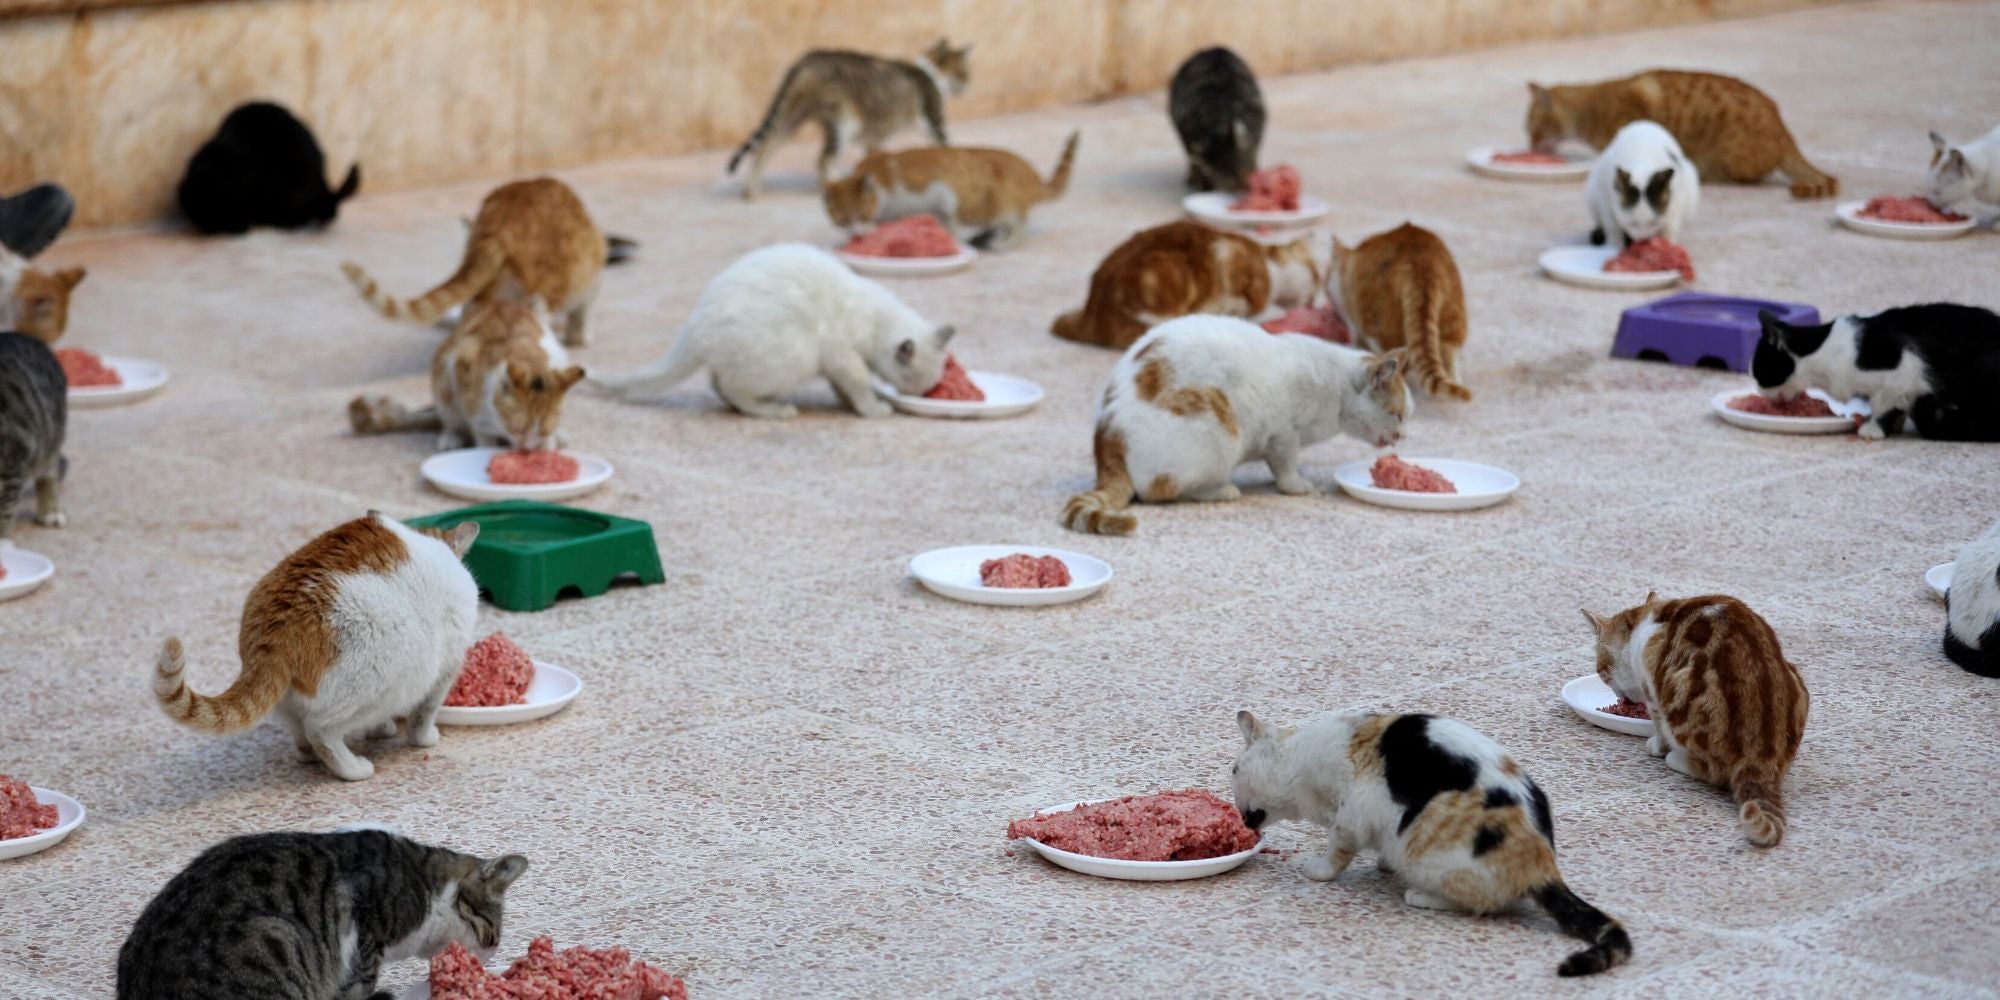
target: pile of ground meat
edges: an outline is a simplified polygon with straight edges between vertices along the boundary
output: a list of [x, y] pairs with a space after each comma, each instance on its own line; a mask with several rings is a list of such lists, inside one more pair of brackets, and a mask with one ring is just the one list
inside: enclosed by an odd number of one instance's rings
[[1405, 462], [1395, 455], [1387, 454], [1378, 457], [1370, 470], [1371, 480], [1377, 488], [1413, 492], [1436, 493], [1457, 493], [1455, 485], [1447, 478], [1433, 470]]
[[1049, 588], [1070, 586], [1072, 580], [1069, 570], [1061, 560], [1053, 556], [1036, 557], [1022, 553], [1018, 553], [982, 562], [980, 570], [982, 586], [996, 588]]
[[1781, 401], [1755, 393], [1735, 397], [1726, 404], [1729, 409], [1760, 415], [1799, 418], [1812, 418], [1837, 416], [1827, 401], [1809, 395], [1801, 394], [1788, 401]]
[[488, 480], [495, 484], [517, 485], [561, 483], [576, 480], [580, 474], [580, 465], [576, 459], [554, 451], [538, 450], [534, 451], [506, 451], [494, 455], [487, 468]]
[[1565, 166], [1570, 161], [1558, 154], [1530, 150], [1514, 152], [1494, 152], [1490, 158], [1491, 162], [1498, 164], [1529, 166]]
[[1643, 720], [1650, 720], [1650, 715], [1645, 703], [1630, 701], [1622, 697], [1608, 705], [1599, 709], [1604, 713], [1622, 717]]
[[986, 400], [985, 394], [971, 379], [969, 375], [953, 356], [947, 355], [942, 376], [937, 384], [923, 394], [925, 398], [945, 400], [978, 402]]
[[1156, 793], [1079, 806], [1065, 812], [1042, 814], [1009, 823], [1007, 838], [1031, 838], [1050, 847], [1088, 856], [1128, 861], [1186, 861], [1220, 857], [1252, 849], [1260, 836], [1246, 826], [1235, 806], [1206, 790], [1194, 789]]
[[878, 225], [871, 231], [853, 237], [840, 248], [842, 252], [854, 255], [903, 258], [946, 257], [959, 253], [960, 248], [955, 238], [933, 215], [917, 215]]
[[1291, 165], [1279, 165], [1252, 173], [1248, 179], [1247, 192], [1229, 206], [1231, 211], [1299, 211], [1302, 189], [1300, 173]]
[[0, 841], [31, 836], [54, 827], [58, 824], [58, 811], [55, 806], [40, 804], [27, 784], [5, 775], [0, 775]]
[[1293, 309], [1283, 315], [1262, 324], [1263, 328], [1269, 333], [1302, 333], [1340, 344], [1352, 344], [1352, 334], [1342, 318], [1331, 305], [1317, 307], [1307, 306]]
[[69, 387], [109, 387], [122, 385], [122, 378], [117, 371], [104, 363], [99, 355], [89, 350], [78, 348], [62, 348], [53, 351], [63, 370]]
[[1879, 196], [1869, 200], [1858, 214], [1862, 216], [1887, 221], [1909, 223], [1946, 224], [1964, 221], [1966, 217], [1944, 211], [1924, 197], [1916, 196]]
[[592, 949], [578, 945], [558, 952], [548, 936], [533, 939], [526, 956], [514, 962], [506, 972], [497, 976], [487, 971], [473, 953], [454, 941], [430, 960], [429, 982], [432, 1000], [687, 1000], [686, 986], [680, 979], [644, 962], [632, 960], [626, 948]]
[[464, 669], [443, 704], [456, 707], [497, 707], [526, 703], [525, 694], [533, 680], [535, 672], [531, 657], [502, 633], [496, 632], [468, 648]]
[[1684, 279], [1691, 282], [1695, 279], [1695, 272], [1689, 256], [1684, 248], [1661, 237], [1657, 236], [1632, 243], [1605, 264], [1604, 271], [1612, 272], [1650, 273], [1664, 271], [1679, 271]]

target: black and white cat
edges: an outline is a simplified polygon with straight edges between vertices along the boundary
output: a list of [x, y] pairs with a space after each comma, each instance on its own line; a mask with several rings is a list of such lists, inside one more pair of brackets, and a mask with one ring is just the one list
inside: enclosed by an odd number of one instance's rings
[[1969, 672], [1988, 677], [2000, 677], [2000, 523], [1996, 523], [1979, 538], [1966, 545], [1957, 556], [1947, 596], [1947, 626], [1943, 649], [1950, 659]]
[[1814, 327], [1784, 324], [1768, 311], [1759, 313], [1764, 332], [1753, 357], [1752, 374], [1766, 395], [1787, 400], [1815, 387], [1840, 400], [1859, 395], [1868, 399], [1873, 414], [1859, 428], [1860, 437], [1876, 440], [1900, 429], [1907, 415], [1923, 437], [1942, 440], [2000, 441], [2000, 315], [1980, 307], [1938, 303], [1888, 309], [1872, 316], [1848, 315]]

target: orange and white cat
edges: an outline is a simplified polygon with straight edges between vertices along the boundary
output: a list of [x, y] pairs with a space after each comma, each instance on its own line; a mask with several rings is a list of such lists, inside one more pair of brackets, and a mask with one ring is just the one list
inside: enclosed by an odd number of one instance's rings
[[1326, 289], [1329, 299], [1348, 324], [1357, 344], [1377, 352], [1402, 347], [1409, 347], [1412, 370], [1428, 393], [1469, 400], [1473, 393], [1459, 382], [1458, 353], [1466, 341], [1468, 324], [1463, 287], [1457, 264], [1444, 242], [1428, 230], [1406, 223], [1397, 228], [1371, 236], [1350, 250], [1335, 236]]
[[1645, 703], [1654, 727], [1646, 750], [1675, 770], [1728, 790], [1740, 805], [1739, 818], [1747, 839], [1758, 847], [1774, 846], [1787, 828], [1781, 786], [1801, 742], [1810, 700], [1800, 671], [1784, 657], [1777, 636], [1766, 621], [1739, 600], [1721, 594], [1666, 601], [1649, 592], [1646, 602], [1609, 617], [1583, 611], [1597, 632], [1596, 673], [1622, 698]]
[[954, 146], [925, 147], [869, 154], [848, 177], [823, 185], [825, 209], [836, 226], [852, 230], [916, 215], [932, 214], [960, 239], [983, 249], [1000, 249], [1011, 245], [1025, 228], [1029, 211], [1037, 204], [1057, 199], [1064, 193], [1070, 176], [1080, 133], [1071, 133], [1053, 172], [1045, 182], [1023, 158], [1001, 149]]
[[70, 267], [47, 272], [32, 266], [5, 246], [0, 244], [0, 330], [23, 333], [49, 344], [55, 343], [66, 330], [71, 293], [87, 275], [83, 267]]
[[156, 663], [152, 689], [166, 715], [185, 726], [220, 734], [247, 729], [275, 709], [302, 754], [317, 758], [338, 777], [353, 782], [371, 777], [375, 767], [348, 747], [349, 738], [394, 735], [399, 717], [408, 718], [408, 742], [424, 748], [438, 743], [436, 713], [461, 672], [476, 620], [478, 588], [461, 560], [478, 534], [477, 522], [463, 522], [447, 532], [411, 528], [372, 510], [364, 517], [336, 526], [289, 555], [257, 583], [246, 600], [239, 635], [241, 673], [226, 691], [214, 696], [193, 692], [184, 681], [184, 654], [179, 638], [168, 638]]
[[350, 422], [357, 434], [423, 430], [438, 430], [440, 450], [470, 445], [530, 450], [561, 447], [560, 418], [567, 392], [586, 375], [583, 368], [569, 365], [568, 356], [549, 328], [546, 308], [538, 296], [522, 303], [499, 298], [472, 305], [434, 355], [432, 367], [433, 406], [410, 410], [384, 395], [356, 397], [349, 405]]
[[1084, 307], [1058, 317], [1051, 328], [1055, 336], [1082, 343], [1124, 349], [1136, 341], [1150, 328], [1169, 319], [1200, 313], [1253, 319], [1274, 307], [1285, 310], [1306, 304], [1321, 284], [1320, 268], [1305, 237], [1284, 245], [1271, 245], [1184, 219], [1136, 233], [1113, 251], [1097, 266]]
[[608, 244], [574, 191], [558, 180], [546, 177], [510, 183], [492, 191], [484, 200], [470, 230], [462, 263], [447, 281], [418, 298], [403, 301], [390, 296], [357, 264], [348, 261], [341, 266], [365, 298], [387, 317], [432, 322], [456, 305], [502, 297], [524, 300], [537, 295], [562, 319], [564, 344], [578, 347], [586, 343], [586, 317], [609, 253]]

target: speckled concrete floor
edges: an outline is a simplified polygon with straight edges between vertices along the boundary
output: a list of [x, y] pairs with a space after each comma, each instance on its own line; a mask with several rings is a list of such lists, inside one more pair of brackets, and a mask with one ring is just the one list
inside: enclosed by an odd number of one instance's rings
[[[448, 274], [482, 185], [359, 200], [330, 233], [207, 242], [157, 233], [70, 237], [49, 259], [89, 265], [70, 343], [166, 361], [175, 382], [150, 403], [72, 417], [70, 527], [17, 532], [60, 566], [53, 584], [0, 610], [0, 770], [74, 793], [92, 808], [90, 824], [60, 849], [0, 867], [0, 996], [108, 996], [114, 951], [141, 905], [199, 849], [228, 834], [373, 820], [470, 851], [527, 853], [535, 866], [512, 894], [504, 955], [542, 933], [566, 942], [618, 943], [688, 978], [696, 997], [1164, 995], [1990, 996], [2000, 973], [1996, 691], [1937, 652], [1942, 613], [1919, 578], [1994, 518], [2000, 451], [1920, 442], [1764, 436], [1720, 425], [1705, 400], [1741, 378], [1606, 359], [1616, 314], [1644, 297], [1569, 289], [1535, 276], [1535, 253], [1585, 229], [1578, 189], [1487, 182], [1462, 169], [1462, 150], [1519, 136], [1524, 78], [1591, 79], [1658, 63], [1738, 71], [1774, 93], [1811, 156], [1858, 194], [1911, 190], [1928, 154], [1925, 129], [1976, 135], [2000, 104], [2000, 5], [1899, 2], [1268, 80], [1271, 159], [1298, 163], [1349, 239], [1411, 218], [1442, 233], [1464, 268], [1474, 325], [1466, 362], [1475, 404], [1420, 406], [1407, 450], [1501, 464], [1526, 482], [1513, 503], [1484, 513], [1428, 516], [1271, 492], [1263, 467], [1244, 469], [1241, 503], [1142, 509], [1142, 535], [1114, 541], [1066, 533], [1053, 518], [1087, 479], [1092, 408], [1112, 357], [1048, 337], [1047, 320], [1079, 300], [1094, 262], [1129, 231], [1173, 217], [1181, 164], [1157, 95], [959, 125], [960, 141], [1005, 144], [1043, 164], [1072, 126], [1085, 129], [1079, 177], [1021, 248], [954, 277], [895, 286], [926, 314], [959, 323], [966, 362], [1040, 379], [1048, 401], [1011, 422], [862, 421], [834, 411], [822, 386], [798, 421], [766, 424], [727, 414], [697, 381], [657, 408], [576, 399], [569, 421], [579, 447], [612, 457], [621, 475], [586, 504], [654, 524], [669, 581], [531, 614], [481, 613], [588, 684], [570, 711], [518, 729], [452, 730], [434, 752], [379, 747], [375, 779], [351, 786], [298, 762], [276, 724], [220, 739], [173, 728], [151, 703], [145, 676], [162, 637], [186, 636], [197, 683], [212, 691], [233, 672], [236, 613], [251, 582], [294, 545], [372, 506], [404, 516], [456, 506], [416, 480], [426, 438], [349, 438], [341, 406], [360, 389], [420, 397], [436, 331], [373, 318], [335, 270], [349, 256], [408, 291]], [[1279, 720], [1364, 705], [1463, 717], [1509, 747], [1549, 791], [1571, 884], [1632, 928], [1634, 963], [1583, 985], [1552, 975], [1570, 944], [1543, 918], [1478, 919], [1410, 909], [1369, 863], [1324, 886], [1273, 855], [1206, 882], [1146, 885], [1086, 879], [1006, 848], [1006, 820], [1060, 800], [1226, 782], [1240, 706]], [[1741, 595], [1773, 622], [1815, 695], [1807, 739], [1789, 786], [1791, 834], [1775, 851], [1748, 850], [1723, 799], [1565, 711], [1557, 688], [1590, 668], [1582, 607], [1617, 609], [1647, 591]], [[607, 275], [585, 364], [616, 370], [660, 352], [704, 282], [734, 255], [772, 240], [832, 237], [805, 187], [805, 147], [786, 151], [773, 195], [751, 207], [732, 198], [715, 155], [570, 172], [603, 224], [645, 242], [640, 259]], [[1908, 245], [1835, 230], [1829, 207], [1768, 188], [1711, 187], [1687, 240], [1708, 288], [1811, 301], [1832, 312], [1951, 297], [1993, 307], [2000, 236]], [[932, 547], [993, 540], [1070, 546], [1110, 560], [1119, 579], [1090, 603], [1040, 611], [985, 609], [928, 596], [903, 574], [906, 557]], [[1308, 453], [1316, 481], [1368, 448], [1342, 439]], [[1316, 844], [1313, 831], [1278, 828], [1280, 847]]]

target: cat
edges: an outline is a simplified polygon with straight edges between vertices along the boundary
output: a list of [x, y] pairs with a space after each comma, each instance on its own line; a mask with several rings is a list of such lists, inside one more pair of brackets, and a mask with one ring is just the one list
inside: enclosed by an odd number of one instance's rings
[[2000, 523], [1996, 523], [1979, 538], [1966, 545], [1957, 556], [1947, 594], [1947, 625], [1943, 649], [1952, 661], [1971, 673], [1987, 677], [2000, 677]]
[[661, 360], [629, 375], [595, 381], [625, 399], [660, 395], [707, 366], [715, 390], [725, 403], [743, 414], [766, 418], [790, 418], [798, 411], [786, 398], [808, 380], [824, 375], [844, 402], [862, 417], [882, 417], [894, 412], [871, 385], [871, 374], [906, 394], [922, 394], [942, 379], [945, 350], [955, 328], [931, 324], [878, 283], [859, 277], [825, 250], [802, 244], [780, 244], [752, 251], [731, 264], [705, 288], [675, 344]]
[[1373, 235], [1351, 250], [1334, 237], [1326, 290], [1332, 305], [1345, 319], [1358, 344], [1376, 351], [1408, 346], [1412, 368], [1429, 395], [1471, 400], [1472, 392], [1459, 382], [1458, 354], [1466, 340], [1468, 323], [1461, 275], [1447, 245], [1434, 233], [1406, 222], [1396, 229]]
[[822, 128], [823, 142], [817, 170], [822, 186], [832, 178], [832, 168], [843, 147], [858, 142], [867, 153], [874, 153], [887, 139], [921, 119], [937, 146], [949, 145], [945, 127], [945, 98], [962, 93], [969, 82], [969, 45], [954, 49], [942, 38], [917, 58], [907, 61], [842, 50], [813, 50], [794, 62], [785, 75], [759, 127], [731, 157], [726, 171], [733, 175], [746, 156], [751, 160], [742, 195], [753, 201], [760, 191], [763, 166], [773, 144], [784, 140], [808, 122]]
[[1892, 308], [1870, 316], [1848, 315], [1814, 327], [1784, 324], [1772, 312], [1760, 311], [1763, 332], [1753, 354], [1751, 371], [1764, 394], [1788, 400], [1814, 387], [1842, 401], [1858, 395], [1868, 399], [1872, 413], [1858, 428], [1859, 436], [1876, 441], [1901, 429], [1907, 416], [1921, 436], [1937, 440], [2000, 441], [2000, 315], [1979, 307], [1939, 303]]
[[1992, 225], [2000, 216], [2000, 127], [1996, 127], [1980, 139], [1962, 146], [1952, 146], [1938, 131], [1929, 133], [1934, 149], [1928, 176], [1930, 201], [1940, 208], [1977, 219], [1980, 225]]
[[1596, 672], [1620, 698], [1645, 703], [1654, 728], [1645, 750], [1676, 771], [1728, 790], [1739, 805], [1739, 822], [1748, 841], [1759, 848], [1779, 844], [1787, 827], [1781, 784], [1798, 750], [1807, 718], [1810, 700], [1800, 671], [1784, 657], [1778, 638], [1767, 622], [1739, 600], [1721, 594], [1665, 601], [1650, 592], [1643, 604], [1608, 617], [1582, 612], [1596, 630]]
[[1169, 114], [1190, 163], [1185, 186], [1198, 191], [1222, 190], [1236, 193], [1246, 188], [1250, 174], [1255, 173], [1267, 114], [1254, 73], [1238, 55], [1224, 47], [1212, 47], [1193, 54], [1176, 70], [1169, 88]]
[[1400, 349], [1377, 356], [1309, 336], [1273, 336], [1254, 324], [1237, 318], [1197, 315], [1172, 320], [1153, 329], [1122, 357], [1111, 373], [1094, 434], [1096, 488], [1069, 499], [1059, 521], [1075, 531], [1129, 535], [1138, 523], [1125, 509], [1135, 496], [1146, 502], [1237, 500], [1241, 493], [1231, 480], [1234, 469], [1247, 461], [1267, 461], [1281, 494], [1304, 495], [1315, 489], [1298, 471], [1299, 450], [1343, 432], [1382, 447], [1397, 441], [1412, 402], [1403, 377], [1407, 353]]
[[1232, 768], [1233, 797], [1247, 824], [1255, 830], [1271, 820], [1307, 821], [1327, 828], [1327, 854], [1304, 862], [1303, 873], [1314, 881], [1333, 882], [1362, 850], [1375, 852], [1379, 870], [1400, 873], [1408, 905], [1486, 913], [1513, 909], [1531, 898], [1567, 933], [1591, 945], [1567, 957], [1557, 969], [1561, 977], [1595, 974], [1629, 961], [1632, 943], [1621, 924], [1576, 895], [1565, 883], [1556, 863], [1551, 810], [1544, 792], [1497, 743], [1461, 721], [1422, 714], [1343, 713], [1325, 715], [1299, 728], [1272, 727], [1244, 710], [1236, 718], [1246, 743]]
[[67, 382], [62, 369], [50, 348], [37, 338], [16, 332], [0, 332], [0, 546], [9, 545], [16, 511], [32, 483], [37, 497], [36, 524], [59, 528], [68, 522], [60, 502], [60, 485], [68, 466], [62, 452], [66, 432]]
[[1136, 233], [1105, 257], [1093, 274], [1084, 308], [1059, 315], [1050, 328], [1055, 336], [1080, 343], [1125, 350], [1154, 325], [1176, 317], [1199, 313], [1253, 318], [1274, 307], [1283, 310], [1306, 304], [1321, 284], [1321, 274], [1306, 237], [1281, 245], [1271, 245], [1184, 219]]
[[0, 247], [0, 327], [29, 335], [51, 345], [66, 333], [72, 291], [85, 279], [87, 272], [83, 267], [68, 267], [49, 272], [27, 265], [4, 247]]
[[434, 355], [432, 366], [433, 405], [411, 411], [386, 396], [359, 396], [349, 404], [349, 418], [356, 434], [417, 430], [439, 431], [439, 450], [469, 445], [527, 450], [562, 447], [565, 442], [558, 429], [563, 401], [569, 389], [585, 376], [584, 368], [569, 365], [568, 356], [548, 327], [546, 306], [537, 295], [524, 303], [498, 299], [472, 305]]
[[332, 528], [289, 555], [255, 585], [245, 603], [239, 639], [242, 673], [223, 694], [196, 694], [185, 683], [181, 640], [168, 638], [156, 663], [153, 690], [166, 715], [186, 726], [219, 734], [247, 729], [275, 708], [302, 754], [316, 757], [341, 780], [358, 781], [371, 777], [375, 766], [348, 749], [348, 737], [394, 735], [398, 716], [407, 718], [409, 744], [425, 748], [438, 743], [437, 711], [456, 680], [472, 643], [479, 589], [461, 561], [478, 534], [478, 522], [466, 521], [447, 532], [411, 528], [372, 510], [366, 516]]
[[138, 916], [116, 959], [117, 1000], [392, 1000], [390, 992], [375, 990], [381, 967], [411, 958], [427, 959], [453, 942], [489, 959], [500, 941], [507, 888], [527, 870], [528, 860], [517, 853], [486, 859], [416, 842], [382, 828], [358, 827], [328, 833], [270, 832], [232, 837], [204, 851], [166, 884]]
[[586, 319], [610, 251], [606, 237], [600, 232], [575, 192], [558, 179], [544, 177], [505, 184], [486, 196], [468, 234], [464, 259], [453, 276], [421, 297], [404, 301], [388, 296], [360, 266], [350, 261], [342, 264], [343, 271], [371, 304], [389, 318], [407, 318], [429, 324], [454, 306], [498, 296], [520, 299], [538, 295], [551, 311], [562, 315], [562, 343], [575, 348], [587, 342]]
[[254, 102], [237, 107], [225, 118], [216, 134], [194, 154], [177, 189], [180, 210], [197, 231], [206, 234], [241, 234], [258, 225], [291, 229], [332, 223], [338, 215], [340, 204], [359, 190], [360, 167], [354, 163], [337, 191], [328, 189], [323, 153], [309, 128], [288, 110], [274, 103]]
[[1756, 185], [1774, 171], [1782, 171], [1791, 182], [1790, 191], [1797, 198], [1828, 198], [1839, 192], [1837, 179], [1820, 171], [1804, 158], [1772, 99], [1746, 81], [1712, 73], [1652, 69], [1627, 78], [1591, 84], [1545, 87], [1531, 82], [1527, 128], [1534, 149], [1550, 152], [1563, 140], [1575, 139], [1602, 150], [1621, 128], [1636, 120], [1655, 120], [1673, 134], [1705, 178]]
[[1035, 205], [1062, 197], [1068, 183], [1080, 133], [1072, 132], [1053, 172], [1045, 182], [1023, 158], [999, 149], [941, 146], [868, 154], [848, 177], [825, 184], [822, 198], [832, 223], [843, 229], [860, 229], [873, 223], [924, 214], [934, 215], [960, 239], [982, 249], [1001, 249], [1013, 244], [1026, 225], [1028, 213]]
[[1591, 167], [1586, 184], [1587, 203], [1594, 225], [1589, 242], [1599, 246], [1617, 236], [1619, 247], [1657, 236], [1678, 243], [1680, 230], [1693, 216], [1700, 198], [1699, 171], [1687, 160], [1672, 134], [1653, 121], [1636, 121], [1624, 126]]

